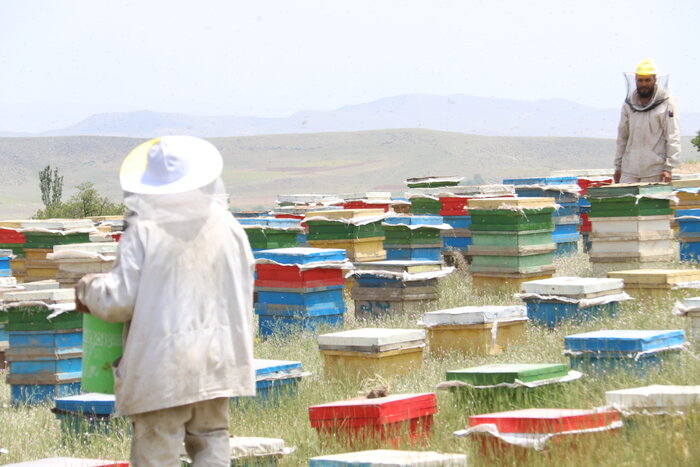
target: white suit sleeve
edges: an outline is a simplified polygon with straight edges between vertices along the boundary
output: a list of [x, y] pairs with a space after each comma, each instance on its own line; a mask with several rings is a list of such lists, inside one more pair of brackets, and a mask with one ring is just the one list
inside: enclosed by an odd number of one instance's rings
[[664, 170], [671, 171], [678, 165], [678, 158], [681, 151], [681, 139], [679, 122], [679, 118], [676, 109], [675, 101], [670, 101], [669, 104], [666, 115], [664, 116], [665, 122], [664, 132], [666, 137], [666, 160], [664, 164]]
[[124, 233], [121, 239], [114, 267], [110, 273], [85, 276], [80, 282], [78, 288], [78, 297], [87, 307], [94, 316], [109, 322], [125, 322], [131, 319], [137, 295], [144, 256], [143, 245], [135, 228], [133, 228]]
[[621, 169], [623, 156], [626, 150], [629, 134], [629, 126], [628, 105], [623, 103], [619, 124], [618, 126], [617, 149], [614, 164], [615, 171], [620, 171]]

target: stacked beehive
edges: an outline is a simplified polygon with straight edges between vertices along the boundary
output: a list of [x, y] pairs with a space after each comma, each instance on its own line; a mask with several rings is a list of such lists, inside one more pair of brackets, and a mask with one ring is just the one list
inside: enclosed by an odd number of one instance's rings
[[[694, 178], [690, 178], [674, 180], [671, 183], [675, 194], [678, 199], [678, 203], [671, 205], [674, 210], [675, 217], [679, 216], [678, 210], [700, 209], [700, 179], [695, 176], [691, 176]], [[678, 227], [675, 221], [671, 223], [675, 231]]]
[[22, 221], [0, 221], [0, 249], [8, 249], [12, 251], [13, 258], [10, 261], [10, 266], [12, 270], [12, 276], [16, 278], [18, 282], [23, 282], [26, 274], [24, 250], [26, 238], [20, 231]]
[[58, 271], [56, 275], [56, 279], [62, 288], [73, 288], [83, 275], [93, 273], [105, 273], [111, 271], [113, 266], [117, 249], [118, 243], [114, 242], [93, 242], [87, 243], [60, 245], [54, 245], [52, 253], [47, 254], [47, 260], [53, 261], [57, 265]]
[[641, 376], [647, 376], [650, 371], [662, 369], [669, 359], [679, 362], [679, 353], [685, 341], [685, 335], [683, 330], [604, 330], [565, 336], [565, 355], [569, 356], [571, 368], [582, 371], [590, 375], [604, 376], [612, 372], [625, 371]]
[[380, 209], [358, 209], [356, 210], [319, 211], [306, 212], [305, 222], [308, 229], [307, 240], [311, 247], [318, 248], [345, 249], [349, 260], [353, 262], [376, 261], [386, 259], [386, 252], [383, 248], [384, 236], [382, 221], [389, 215]]
[[355, 378], [380, 377], [385, 379], [420, 370], [423, 360], [423, 353], [425, 345], [425, 331], [420, 329], [400, 329], [366, 328], [319, 335], [318, 340], [320, 352], [324, 359], [324, 369], [327, 375], [332, 377]]
[[442, 232], [452, 230], [451, 226], [444, 223], [442, 216], [419, 216], [392, 216], [385, 218], [382, 224], [385, 236], [384, 245], [387, 260], [418, 260], [441, 261]]
[[677, 223], [679, 244], [680, 261], [700, 262], [700, 209], [676, 209], [674, 219]]
[[553, 261], [553, 253], [557, 248], [552, 241], [554, 202], [553, 198], [493, 198], [491, 199], [474, 199], [469, 201], [469, 207], [472, 219], [472, 244], [469, 248], [469, 252], [472, 257], [472, 278], [474, 286], [509, 286], [519, 288], [521, 283], [525, 281], [551, 277], [554, 270]]
[[567, 277], [557, 277], [555, 278], [525, 282], [522, 286], [522, 293], [515, 295], [525, 301], [528, 312], [528, 317], [533, 324], [542, 325], [552, 328], [566, 321], [583, 322], [595, 317], [608, 316], [614, 317], [617, 312], [619, 302], [631, 299], [623, 290], [623, 279], [606, 279]]
[[452, 272], [454, 268], [445, 268], [440, 261], [394, 261], [390, 260], [364, 263], [355, 263], [349, 277], [353, 278], [356, 284], [351, 291], [355, 307], [355, 316], [359, 318], [378, 317], [392, 314], [401, 313], [407, 310], [424, 308], [434, 305], [438, 299], [438, 280]]
[[74, 311], [74, 289], [52, 289], [8, 293], [3, 296], [8, 315], [7, 329], [9, 337], [9, 348], [6, 354], [10, 369], [7, 381], [11, 388], [12, 404], [34, 404], [79, 392], [82, 368], [82, 315]]
[[288, 248], [300, 246], [300, 235], [304, 235], [304, 230], [299, 219], [264, 217], [251, 217], [249, 218], [236, 218], [244, 229], [253, 250], [261, 250], [281, 248]]
[[26, 281], [38, 281], [55, 278], [58, 271], [56, 264], [47, 259], [47, 255], [53, 252], [53, 247], [57, 245], [89, 242], [91, 233], [97, 232], [92, 222], [88, 219], [69, 220], [65, 219], [51, 219], [47, 220], [22, 221], [22, 232], [26, 238], [24, 250], [25, 257]]
[[577, 177], [570, 176], [566, 177], [554, 177], [507, 179], [503, 180], [503, 184], [513, 184], [518, 197], [548, 197], [553, 198], [556, 204], [556, 209], [553, 215], [554, 229], [552, 236], [553, 240], [556, 245], [555, 256], [574, 254], [578, 252], [579, 228], [580, 219], [579, 214], [579, 195], [580, 189], [578, 185]]
[[346, 308], [343, 298], [345, 280], [342, 269], [350, 269], [351, 265], [347, 262], [345, 252], [339, 249], [323, 249], [298, 247], [255, 251], [257, 275], [255, 286], [257, 297], [255, 312], [258, 316], [259, 332], [263, 338], [274, 334], [283, 335], [302, 330], [315, 331], [319, 325], [342, 325]]
[[512, 197], [516, 195], [512, 185], [482, 185], [478, 186], [459, 186], [443, 190], [437, 195], [441, 205], [439, 215], [443, 216], [444, 222], [452, 227], [452, 230], [446, 230], [442, 231], [443, 255], [450, 257], [456, 253], [468, 259], [468, 248], [472, 243], [471, 232], [469, 228], [471, 220], [467, 207], [469, 199], [479, 199], [501, 197]]
[[589, 188], [588, 192], [592, 207], [589, 216], [592, 223], [590, 259], [593, 264], [594, 275], [601, 276], [610, 271], [625, 269], [634, 269], [646, 265], [674, 260], [673, 235], [670, 224], [673, 213], [669, 203], [674, 197], [670, 185], [658, 183], [645, 183], [643, 184], [621, 184]]

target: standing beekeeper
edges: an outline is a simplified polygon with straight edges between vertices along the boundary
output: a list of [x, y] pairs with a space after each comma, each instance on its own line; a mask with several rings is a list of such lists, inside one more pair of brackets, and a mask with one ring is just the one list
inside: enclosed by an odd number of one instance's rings
[[125, 158], [120, 171], [120, 183], [125, 193], [125, 203], [133, 214], [121, 239], [114, 268], [110, 273], [85, 276], [77, 285], [78, 308], [106, 321], [125, 323], [123, 356], [114, 368], [115, 378], [116, 414], [129, 416], [133, 424], [131, 461], [134, 466], [178, 466], [183, 440], [188, 454], [196, 466], [230, 466], [229, 429], [229, 397], [255, 395], [252, 334], [253, 257], [246, 234], [216, 195], [223, 193], [221, 155], [213, 145], [203, 140], [187, 136], [167, 136], [142, 143]]
[[652, 60], [646, 59], [639, 63], [635, 73], [625, 73], [628, 93], [622, 109], [618, 132], [614, 179], [615, 183], [660, 182], [671, 182], [673, 168], [677, 166], [681, 149], [679, 124], [675, 101], [669, 92], [667, 75], [658, 75], [656, 66]]

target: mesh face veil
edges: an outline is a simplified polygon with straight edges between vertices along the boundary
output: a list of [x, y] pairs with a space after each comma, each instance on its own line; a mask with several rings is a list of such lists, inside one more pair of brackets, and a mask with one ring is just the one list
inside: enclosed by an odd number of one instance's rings
[[631, 106], [633, 110], [641, 112], [650, 110], [654, 108], [667, 100], [669, 96], [669, 75], [656, 75], [656, 84], [649, 102], [645, 105], [642, 104], [637, 90], [636, 75], [635, 73], [624, 73], [625, 81], [627, 89], [627, 95], [625, 101]]

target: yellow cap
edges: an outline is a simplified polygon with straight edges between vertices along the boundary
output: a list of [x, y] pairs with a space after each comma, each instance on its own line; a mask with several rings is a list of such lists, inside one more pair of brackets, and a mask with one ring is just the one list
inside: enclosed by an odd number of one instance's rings
[[644, 76], [653, 75], [657, 74], [656, 66], [653, 60], [649, 59], [643, 59], [638, 65], [636, 70], [636, 74]]

